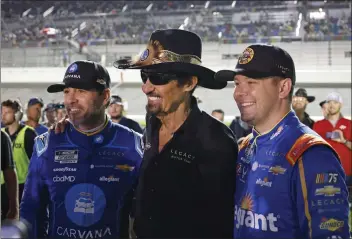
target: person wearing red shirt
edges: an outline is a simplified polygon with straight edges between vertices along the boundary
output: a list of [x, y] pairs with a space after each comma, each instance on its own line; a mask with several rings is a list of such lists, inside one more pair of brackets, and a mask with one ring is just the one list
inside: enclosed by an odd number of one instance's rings
[[352, 186], [352, 159], [351, 126], [352, 121], [343, 117], [340, 111], [341, 111], [343, 101], [341, 95], [335, 92], [331, 92], [327, 97], [326, 101], [328, 104], [328, 110], [329, 112], [326, 118], [320, 121], [318, 121], [314, 124], [313, 129], [322, 137], [335, 149], [339, 156], [343, 167], [346, 174], [346, 184], [351, 190]]

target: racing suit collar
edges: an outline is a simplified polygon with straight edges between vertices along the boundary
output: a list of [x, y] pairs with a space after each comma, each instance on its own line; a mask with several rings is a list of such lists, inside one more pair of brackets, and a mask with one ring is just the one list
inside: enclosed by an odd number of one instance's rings
[[112, 128], [112, 124], [111, 120], [107, 119], [105, 124], [102, 130], [89, 134], [87, 134], [78, 130], [70, 123], [68, 128], [66, 132], [69, 143], [70, 142], [73, 144], [77, 145], [88, 150], [92, 150], [94, 148], [103, 146], [107, 143], [111, 141], [111, 137], [113, 137], [112, 130], [109, 130]]
[[257, 144], [260, 143], [270, 141], [276, 138], [277, 138], [286, 126], [286, 122], [293, 117], [296, 117], [294, 112], [291, 110], [268, 132], [264, 134], [261, 134], [253, 127], [252, 131], [253, 137], [255, 141]]
[[103, 126], [100, 130], [92, 132], [87, 133], [87, 132], [82, 131], [73, 126], [73, 124], [71, 124], [72, 128], [76, 131], [87, 136], [91, 136], [97, 134], [98, 134], [103, 131], [104, 131], [104, 130], [108, 124], [110, 120], [108, 118], [106, 114], [105, 116], [105, 121]]

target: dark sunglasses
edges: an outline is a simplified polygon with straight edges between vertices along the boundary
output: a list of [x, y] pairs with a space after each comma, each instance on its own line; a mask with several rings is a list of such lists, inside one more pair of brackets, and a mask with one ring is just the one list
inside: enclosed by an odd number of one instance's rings
[[167, 73], [163, 73], [151, 72], [141, 71], [141, 78], [143, 83], [145, 84], [149, 78], [149, 81], [154, 85], [164, 85], [169, 83], [170, 81], [175, 80], [186, 77], [188, 77], [188, 75], [180, 73], [175, 74]]

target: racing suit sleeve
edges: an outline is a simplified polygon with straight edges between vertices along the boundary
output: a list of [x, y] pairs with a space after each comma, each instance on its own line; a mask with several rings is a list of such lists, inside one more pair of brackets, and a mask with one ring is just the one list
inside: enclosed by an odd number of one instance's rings
[[28, 231], [28, 239], [41, 238], [46, 238], [47, 234], [48, 221], [48, 217], [47, 208], [49, 200], [48, 190], [44, 180], [44, 176], [42, 170], [43, 161], [46, 160], [44, 157], [38, 156], [34, 145], [33, 153], [30, 161], [28, 173], [26, 181], [20, 206], [20, 220], [22, 220], [29, 226]]
[[345, 181], [345, 174], [339, 161], [333, 150], [324, 145], [318, 145], [310, 148], [304, 152], [302, 157], [298, 159], [294, 167], [291, 183], [292, 193], [293, 191], [292, 199], [296, 207], [296, 214], [300, 230], [298, 235], [294, 238], [325, 239], [330, 239], [334, 238], [339, 239], [346, 238], [350, 238], [348, 220], [348, 214], [349, 210], [348, 201], [348, 193]]

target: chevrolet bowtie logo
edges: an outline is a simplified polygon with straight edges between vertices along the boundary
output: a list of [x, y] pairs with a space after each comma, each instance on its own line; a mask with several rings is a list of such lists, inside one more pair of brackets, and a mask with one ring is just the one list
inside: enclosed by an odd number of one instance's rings
[[315, 194], [316, 195], [333, 196], [336, 194], [340, 194], [341, 193], [341, 189], [339, 188], [337, 188], [333, 186], [324, 186], [324, 188], [320, 188], [316, 189]]
[[280, 167], [282, 166], [276, 166], [274, 167], [270, 167], [269, 172], [273, 173], [274, 175], [283, 174], [285, 173], [287, 169], [285, 168]]

